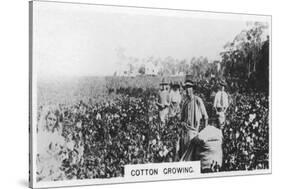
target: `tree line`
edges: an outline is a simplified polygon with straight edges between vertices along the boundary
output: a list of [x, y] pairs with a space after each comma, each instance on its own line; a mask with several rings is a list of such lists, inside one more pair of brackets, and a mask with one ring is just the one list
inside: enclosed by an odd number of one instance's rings
[[128, 64], [129, 72], [133, 72], [134, 69], [137, 69], [137, 73], [141, 75], [146, 74], [146, 66], [151, 66], [157, 68], [157, 75], [163, 76], [191, 74], [197, 79], [206, 79], [212, 77], [235, 80], [242, 82], [252, 88], [268, 92], [269, 88], [269, 43], [270, 39], [268, 33], [268, 23], [256, 22], [251, 23], [249, 22], [246, 29], [242, 31], [234, 37], [234, 39], [226, 43], [220, 53], [220, 60], [211, 61], [206, 57], [202, 56], [198, 57], [193, 57], [190, 61], [186, 59], [179, 59], [169, 56], [162, 58], [157, 58], [152, 56], [142, 59], [131, 57], [126, 57], [122, 53], [122, 60], [126, 59]]

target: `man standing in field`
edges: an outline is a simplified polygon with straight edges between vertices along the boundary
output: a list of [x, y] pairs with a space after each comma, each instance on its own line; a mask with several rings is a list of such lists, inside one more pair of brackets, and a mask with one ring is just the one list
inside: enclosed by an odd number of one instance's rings
[[[222, 166], [223, 153], [222, 148], [223, 136], [222, 132], [220, 128], [220, 123], [217, 116], [211, 119], [211, 124], [207, 126], [202, 130], [201, 130], [199, 134], [191, 140], [189, 148], [186, 152], [186, 157], [184, 154], [183, 160], [188, 159], [193, 161], [197, 161], [200, 160], [201, 164], [201, 173], [216, 172], [220, 171]], [[193, 153], [189, 151], [189, 150], [193, 150]], [[189, 155], [190, 157], [187, 156]]]
[[169, 97], [169, 90], [168, 88], [169, 84], [165, 81], [164, 77], [162, 81], [160, 84], [159, 98], [159, 102], [156, 103], [158, 107], [159, 111], [159, 116], [161, 123], [161, 124], [165, 124], [166, 122], [169, 111], [169, 104], [170, 106]]
[[195, 85], [193, 81], [190, 76], [186, 76], [185, 83], [184, 81], [183, 87], [186, 93], [181, 112], [182, 130], [180, 139], [179, 144], [179, 157], [182, 157], [184, 152], [187, 150], [189, 145], [192, 138], [198, 134], [200, 124], [202, 117], [205, 121], [204, 125], [207, 126], [208, 122], [208, 117], [205, 106], [202, 99], [194, 94], [193, 91]]
[[172, 83], [171, 84], [171, 88], [169, 98], [170, 98], [169, 102], [170, 101], [169, 113], [169, 117], [180, 117], [180, 105], [182, 98], [180, 92], [180, 84], [178, 82], [174, 82]]
[[220, 81], [219, 84], [220, 86], [218, 91], [215, 96], [214, 103], [214, 105], [213, 105], [216, 112], [216, 114], [219, 118], [220, 122], [222, 122], [221, 125], [224, 125], [225, 119], [225, 114], [228, 108], [229, 104], [228, 99], [228, 95], [225, 91], [225, 89], [226, 83], [224, 81]]

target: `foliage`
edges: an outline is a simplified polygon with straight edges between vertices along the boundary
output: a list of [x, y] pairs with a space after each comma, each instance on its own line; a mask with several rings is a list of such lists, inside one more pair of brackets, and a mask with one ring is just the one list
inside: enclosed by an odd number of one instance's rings
[[269, 87], [264, 86], [267, 82], [267, 86], [268, 86], [269, 56], [268, 57], [269, 51], [269, 38], [265, 34], [268, 27], [265, 23], [256, 22], [248, 25], [252, 26], [247, 30], [244, 30], [235, 37], [233, 41], [229, 42], [224, 46], [224, 50], [221, 54], [222, 59], [222, 63], [224, 70], [224, 76], [227, 77], [238, 78], [249, 81], [249, 86], [257, 88], [257, 83], [263, 83], [264, 85], [258, 89], [268, 90]]
[[[107, 178], [118, 177], [124, 176], [124, 164], [134, 164], [178, 161], [175, 151], [176, 147], [176, 142], [181, 131], [180, 122], [177, 118], [169, 120], [165, 126], [161, 125], [158, 116], [158, 110], [155, 102], [158, 101], [157, 96], [157, 89], [153, 88], [136, 88], [132, 87], [128, 88], [123, 87], [117, 90], [111, 99], [107, 99], [104, 95], [104, 100], [95, 99], [91, 102], [81, 101], [75, 103], [59, 104], [59, 111], [60, 123], [63, 128], [63, 135], [66, 139], [67, 145], [75, 149], [69, 149], [62, 153], [66, 155], [61, 163], [61, 169], [64, 173], [63, 180], [76, 179]], [[223, 145], [223, 165], [218, 171], [252, 170], [268, 168], [269, 152], [269, 131], [268, 112], [269, 108], [268, 97], [262, 93], [247, 93], [237, 93], [231, 94], [232, 102], [227, 113], [227, 121], [226, 125], [223, 129], [224, 140]], [[215, 88], [208, 82], [201, 80], [197, 85], [196, 91], [202, 98], [207, 108], [208, 114], [211, 118], [212, 112], [212, 99], [210, 94]], [[81, 94], [82, 97], [87, 94]], [[109, 96], [113, 94], [105, 94]]]

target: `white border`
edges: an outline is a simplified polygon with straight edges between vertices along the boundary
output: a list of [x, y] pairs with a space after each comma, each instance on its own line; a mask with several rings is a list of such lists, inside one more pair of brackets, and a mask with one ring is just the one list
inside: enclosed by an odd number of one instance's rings
[[[168, 16], [202, 18], [206, 19], [243, 20], [251, 20], [269, 22], [270, 43], [270, 92], [269, 99], [270, 103], [269, 112], [269, 143], [269, 169], [265, 170], [243, 171], [237, 171], [213, 173], [205, 173], [200, 175], [200, 177], [192, 176], [185, 179], [196, 178], [208, 178], [215, 177], [238, 176], [251, 175], [268, 174], [272, 174], [272, 69], [272, 55], [272, 19], [270, 15], [263, 15], [243, 14], [202, 11], [181, 10], [160, 8], [142, 7], [107, 5], [101, 5], [87, 3], [48, 1], [31, 1], [33, 7], [44, 3], [56, 3], [62, 6], [85, 6], [85, 8], [89, 7], [94, 10], [110, 13], [121, 13], [148, 15]], [[92, 185], [125, 183], [141, 182], [158, 181], [167, 181], [167, 179], [163, 180], [159, 179], [155, 180], [141, 180], [127, 179], [122, 177], [106, 179], [92, 179], [76, 180], [58, 181], [36, 182], [36, 163], [37, 137], [36, 133], [37, 117], [32, 115], [37, 115], [37, 87], [34, 86], [37, 84], [37, 73], [33, 70], [37, 70], [33, 55], [31, 54], [30, 59], [30, 71], [31, 75], [29, 76], [31, 80], [30, 92], [31, 98], [30, 100], [32, 104], [30, 115], [32, 119], [31, 122], [32, 124], [30, 129], [31, 133], [30, 141], [31, 145], [30, 147], [31, 159], [30, 169], [33, 173], [31, 174], [30, 187], [35, 188], [46, 188], [52, 187]], [[31, 31], [30, 48], [31, 53], [33, 52], [35, 36], [33, 32], [34, 28], [30, 28]], [[186, 180], [184, 179], [168, 179], [171, 180]], [[35, 18], [33, 13], [32, 20]]]

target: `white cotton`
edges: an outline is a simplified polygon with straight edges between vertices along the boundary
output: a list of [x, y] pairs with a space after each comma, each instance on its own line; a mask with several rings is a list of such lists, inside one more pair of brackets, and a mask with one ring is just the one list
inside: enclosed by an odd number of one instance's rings
[[257, 128], [259, 125], [257, 121], [253, 124], [253, 128]]
[[252, 137], [248, 136], [247, 135], [246, 140], [249, 144], [251, 140], [251, 138]]
[[249, 120], [250, 124], [256, 117], [256, 114], [254, 113], [255, 114], [250, 114], [249, 116]]

